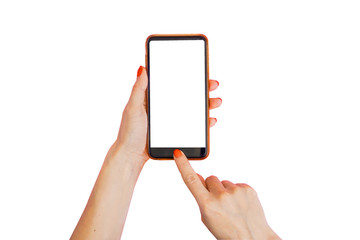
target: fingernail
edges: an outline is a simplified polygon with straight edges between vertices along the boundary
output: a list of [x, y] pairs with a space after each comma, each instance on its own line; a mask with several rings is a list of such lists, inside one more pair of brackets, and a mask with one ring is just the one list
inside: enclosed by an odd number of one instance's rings
[[143, 68], [141, 65], [138, 69], [137, 73], [137, 77], [139, 77], [141, 74], [143, 70]]
[[216, 81], [218, 86], [219, 86], [219, 82], [216, 80], [214, 81]]
[[175, 149], [174, 152], [174, 156], [178, 158], [179, 157], [183, 154], [182, 153], [179, 149]]
[[220, 99], [221, 103], [222, 101], [222, 99], [221, 98], [217, 98]]

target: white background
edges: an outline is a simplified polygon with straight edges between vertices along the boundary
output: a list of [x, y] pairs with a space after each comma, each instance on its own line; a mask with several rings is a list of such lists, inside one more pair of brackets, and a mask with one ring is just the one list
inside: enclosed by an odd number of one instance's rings
[[206, 68], [205, 61], [205, 40], [172, 40], [168, 41], [160, 40], [152, 40], [150, 43], [150, 147], [206, 147], [206, 127], [205, 72]]
[[[211, 152], [208, 160], [193, 162], [194, 169], [205, 177], [211, 174], [236, 182], [246, 182], [257, 190], [270, 225], [284, 239], [360, 239], [359, 225], [360, 205], [359, 181], [360, 141], [360, 44], [360, 10], [358, 1], [228, 1], [222, 4], [218, 1], [69, 1], [27, 1], [5, 0], [0, 3], [0, 211], [0, 239], [68, 239], [82, 213], [107, 151], [116, 137], [123, 109], [127, 101], [140, 64], [144, 65], [145, 39], [151, 33], [205, 33], [209, 38], [210, 78], [219, 80], [221, 86], [210, 96], [223, 98], [222, 108], [211, 111], [211, 116], [218, 118], [218, 123], [211, 130]], [[162, 162], [150, 160], [145, 166], [137, 184], [122, 239], [213, 239], [201, 222], [197, 204], [182, 182], [173, 161]]]

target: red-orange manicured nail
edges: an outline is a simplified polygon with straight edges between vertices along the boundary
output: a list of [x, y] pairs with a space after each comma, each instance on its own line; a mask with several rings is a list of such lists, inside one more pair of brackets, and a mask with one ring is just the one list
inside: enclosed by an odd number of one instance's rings
[[138, 69], [137, 73], [137, 77], [139, 77], [141, 74], [143, 70], [143, 68], [141, 65]]
[[217, 98], [220, 99], [221, 103], [222, 101], [222, 99], [221, 98]]
[[183, 154], [182, 153], [179, 149], [175, 149], [174, 152], [174, 156], [178, 158], [179, 157]]

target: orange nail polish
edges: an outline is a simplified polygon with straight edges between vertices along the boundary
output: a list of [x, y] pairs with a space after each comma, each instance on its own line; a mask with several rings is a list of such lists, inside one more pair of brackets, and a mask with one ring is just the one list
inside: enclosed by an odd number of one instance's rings
[[137, 77], [139, 77], [141, 74], [143, 70], [143, 68], [141, 65], [138, 69], [137, 73]]
[[175, 149], [174, 152], [174, 156], [178, 158], [179, 157], [182, 155], [181, 151], [179, 149]]

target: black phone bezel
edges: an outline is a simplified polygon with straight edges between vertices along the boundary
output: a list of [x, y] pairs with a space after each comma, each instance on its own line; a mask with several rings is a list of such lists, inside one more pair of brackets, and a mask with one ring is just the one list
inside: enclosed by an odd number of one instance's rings
[[[147, 100], [148, 129], [147, 141], [147, 145], [149, 157], [153, 159], [163, 160], [168, 159], [173, 159], [173, 152], [175, 149], [179, 149], [184, 152], [188, 159], [195, 160], [200, 160], [204, 159], [208, 156], [209, 152], [209, 148], [208, 119], [209, 119], [208, 112], [209, 105], [208, 84], [208, 42], [206, 36], [202, 34], [198, 35], [168, 36], [170, 35], [162, 36], [149, 36], [146, 42], [146, 53], [147, 73], [148, 77]], [[151, 88], [150, 79], [151, 66], [150, 57], [150, 41], [167, 41], [169, 40], [204, 40], [205, 68], [205, 97], [206, 99], [205, 104], [205, 108], [206, 146], [205, 148], [201, 147], [187, 148], [180, 147], [176, 148], [172, 147], [166, 148], [151, 148], [150, 135], [151, 128], [150, 123], [150, 86]]]

